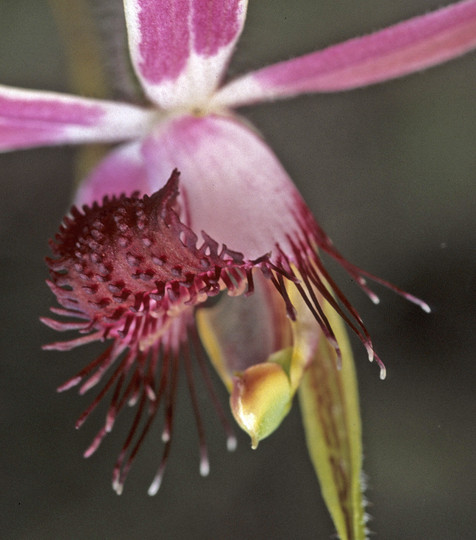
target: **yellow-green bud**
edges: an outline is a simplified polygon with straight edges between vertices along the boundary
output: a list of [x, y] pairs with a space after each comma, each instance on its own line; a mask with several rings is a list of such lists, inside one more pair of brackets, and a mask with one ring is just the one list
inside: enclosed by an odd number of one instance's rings
[[271, 434], [280, 424], [288, 412], [292, 402], [292, 392], [288, 375], [278, 363], [268, 362], [252, 366], [233, 378], [233, 387], [230, 399], [231, 408], [234, 416], [239, 425], [250, 435], [253, 449], [257, 448], [258, 442]]

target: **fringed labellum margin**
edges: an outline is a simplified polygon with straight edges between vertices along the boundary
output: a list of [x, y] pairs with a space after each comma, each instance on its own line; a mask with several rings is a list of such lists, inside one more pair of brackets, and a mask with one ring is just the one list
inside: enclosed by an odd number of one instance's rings
[[[231, 395], [232, 411], [239, 424], [251, 436], [253, 447], [277, 428], [289, 410], [294, 395], [309, 364], [313, 361], [316, 339], [321, 333], [336, 353], [336, 364], [341, 365], [341, 350], [323, 306], [330, 305], [360, 338], [372, 359], [376, 358], [384, 377], [384, 365], [374, 353], [370, 337], [360, 317], [326, 271], [317, 253], [317, 247], [335, 257], [375, 302], [378, 298], [366, 286], [363, 272], [343, 259], [317, 224], [304, 203], [296, 202], [295, 217], [301, 232], [287, 239], [291, 253], [285, 253], [278, 243], [269, 252], [254, 260], [219, 243], [202, 231], [202, 244], [193, 230], [182, 222], [179, 192], [179, 173], [175, 170], [164, 187], [151, 196], [105, 197], [102, 204], [72, 208], [51, 245], [54, 258], [47, 258], [51, 278], [48, 283], [62, 308], [51, 308], [54, 313], [72, 321], [43, 318], [44, 323], [58, 331], [77, 330], [82, 336], [72, 340], [50, 344], [45, 349], [66, 350], [95, 341], [112, 340], [105, 352], [58, 389], [62, 391], [80, 384], [81, 394], [100, 382], [106, 372], [116, 366], [97, 396], [76, 422], [79, 428], [110, 390], [112, 397], [104, 425], [84, 454], [91, 456], [113, 425], [124, 404], [137, 405], [137, 413], [114, 470], [113, 486], [120, 493], [128, 471], [162, 402], [165, 416], [162, 438], [165, 443], [163, 458], [149, 493], [155, 493], [160, 485], [170, 447], [178, 369], [182, 356], [199, 432], [202, 474], [207, 474], [209, 468], [203, 427], [193, 385], [192, 351], [201, 358], [198, 363], [228, 435], [228, 448], [234, 448], [235, 439], [215, 396], [201, 354], [200, 337]], [[273, 344], [264, 356], [234, 363], [232, 353], [222, 354], [231, 332], [245, 331], [242, 319], [251, 315], [246, 310], [233, 327], [224, 332], [210, 316], [213, 310], [204, 309], [199, 312], [199, 336], [195, 327], [195, 308], [225, 290], [230, 297], [252, 295], [257, 284], [269, 304], [265, 314]], [[389, 284], [377, 280], [422, 306], [426, 305]], [[240, 299], [229, 298], [232, 312]], [[289, 318], [283, 323], [284, 312]], [[211, 334], [218, 343], [212, 344]]]

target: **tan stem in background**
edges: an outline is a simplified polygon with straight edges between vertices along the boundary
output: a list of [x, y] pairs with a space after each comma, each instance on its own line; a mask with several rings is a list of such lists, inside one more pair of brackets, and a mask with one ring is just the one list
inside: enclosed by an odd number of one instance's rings
[[[86, 97], [103, 98], [110, 98], [110, 89], [106, 79], [100, 42], [88, 0], [76, 0], [72, 2], [66, 2], [62, 0], [48, 0], [57, 25], [59, 34], [64, 45], [64, 51], [68, 67], [71, 91]], [[105, 154], [109, 149], [108, 145], [95, 144], [83, 146], [77, 151], [75, 170], [75, 184], [77, 184]]]

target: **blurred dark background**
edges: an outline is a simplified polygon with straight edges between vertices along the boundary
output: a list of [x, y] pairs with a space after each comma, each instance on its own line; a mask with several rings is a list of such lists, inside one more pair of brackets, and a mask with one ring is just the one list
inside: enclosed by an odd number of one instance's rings
[[[355, 342], [355, 357], [359, 375], [371, 530], [381, 539], [474, 539], [475, 438], [475, 399], [476, 195], [474, 186], [476, 175], [476, 106], [476, 54], [411, 77], [348, 93], [311, 96], [242, 110], [260, 129], [283, 162], [322, 225], [349, 260], [427, 300], [434, 310], [430, 316], [388, 291], [380, 290], [382, 303], [375, 307], [336, 269], [341, 284], [363, 316], [388, 369], [388, 380], [380, 382], [377, 367], [367, 362], [365, 351]], [[124, 437], [127, 421], [120, 422], [95, 456], [86, 462], [81, 455], [103, 419], [97, 414], [77, 433], [73, 422], [91, 398], [54, 392], [56, 387], [86, 364], [99, 349], [90, 346], [67, 353], [41, 352], [41, 345], [57, 338], [37, 320], [55, 302], [44, 283], [47, 273], [43, 262], [48, 238], [54, 234], [72, 197], [74, 148], [48, 148], [1, 155], [0, 242], [1, 299], [0, 322], [1, 469], [0, 518], [4, 539], [60, 538], [281, 539], [329, 538], [334, 533], [306, 453], [297, 404], [278, 432], [251, 452], [247, 438], [240, 432], [237, 452], [226, 453], [224, 438], [204, 397], [212, 473], [205, 480], [199, 477], [194, 423], [182, 379], [175, 443], [164, 483], [156, 498], [145, 494], [161, 456], [157, 433], [149, 438], [119, 498], [109, 486], [112, 467]], [[365, 33], [440, 6], [441, 0], [344, 0], [250, 1], [248, 22], [230, 71], [233, 75]], [[69, 91], [64, 53], [46, 0], [2, 0], [0, 4], [0, 82], [7, 85]]]

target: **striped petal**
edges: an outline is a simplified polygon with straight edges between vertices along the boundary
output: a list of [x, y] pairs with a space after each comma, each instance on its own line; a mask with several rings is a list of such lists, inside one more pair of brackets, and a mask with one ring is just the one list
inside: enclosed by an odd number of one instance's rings
[[[102, 201], [103, 196], [138, 191], [142, 194], [151, 194], [161, 189], [174, 168], [180, 170], [180, 189], [184, 221], [198, 234], [203, 230], [218, 242], [244, 254], [247, 259], [258, 258], [271, 251], [277, 243], [288, 253], [293, 252], [288, 240], [288, 235], [298, 234], [302, 228], [295, 213], [303, 207], [306, 216], [309, 212], [293, 183], [267, 144], [255, 133], [238, 120], [230, 117], [214, 116], [201, 117], [181, 116], [158, 124], [153, 133], [141, 143], [130, 143], [109, 154], [82, 184], [74, 202], [79, 205]], [[259, 235], [256, 228], [259, 222]]]
[[235, 44], [242, 30], [246, 14], [248, 0], [124, 0], [124, 5], [128, 32], [130, 53], [136, 73], [146, 93], [151, 100], [160, 106], [167, 109], [183, 106], [200, 106], [212, 93], [219, 83]]
[[241, 77], [222, 88], [214, 98], [214, 105], [222, 107], [234, 107], [277, 98], [284, 98], [307, 92], [325, 92], [340, 91], [365, 86], [408, 74], [449, 60], [476, 48], [476, 0], [466, 0], [428, 14], [414, 18], [364, 37], [355, 38], [329, 48], [270, 66]]
[[50, 92], [25, 90], [0, 85], [0, 151], [5, 151], [44, 145], [73, 144], [91, 142], [111, 142], [132, 139], [144, 133], [148, 128], [154, 116], [152, 112], [130, 105], [77, 97]]
[[279, 243], [285, 252], [292, 253], [288, 237], [301, 230], [296, 213], [303, 207], [306, 216], [309, 212], [291, 180], [267, 144], [256, 134], [238, 120], [229, 117], [211, 116], [204, 117], [182, 116], [160, 125], [155, 133], [145, 140], [143, 147], [143, 157], [148, 169], [150, 186], [153, 191], [159, 189], [175, 167], [180, 171], [181, 193], [184, 214], [187, 224], [198, 233], [203, 230], [218, 242], [242, 253], [248, 259], [258, 258], [269, 252]]

